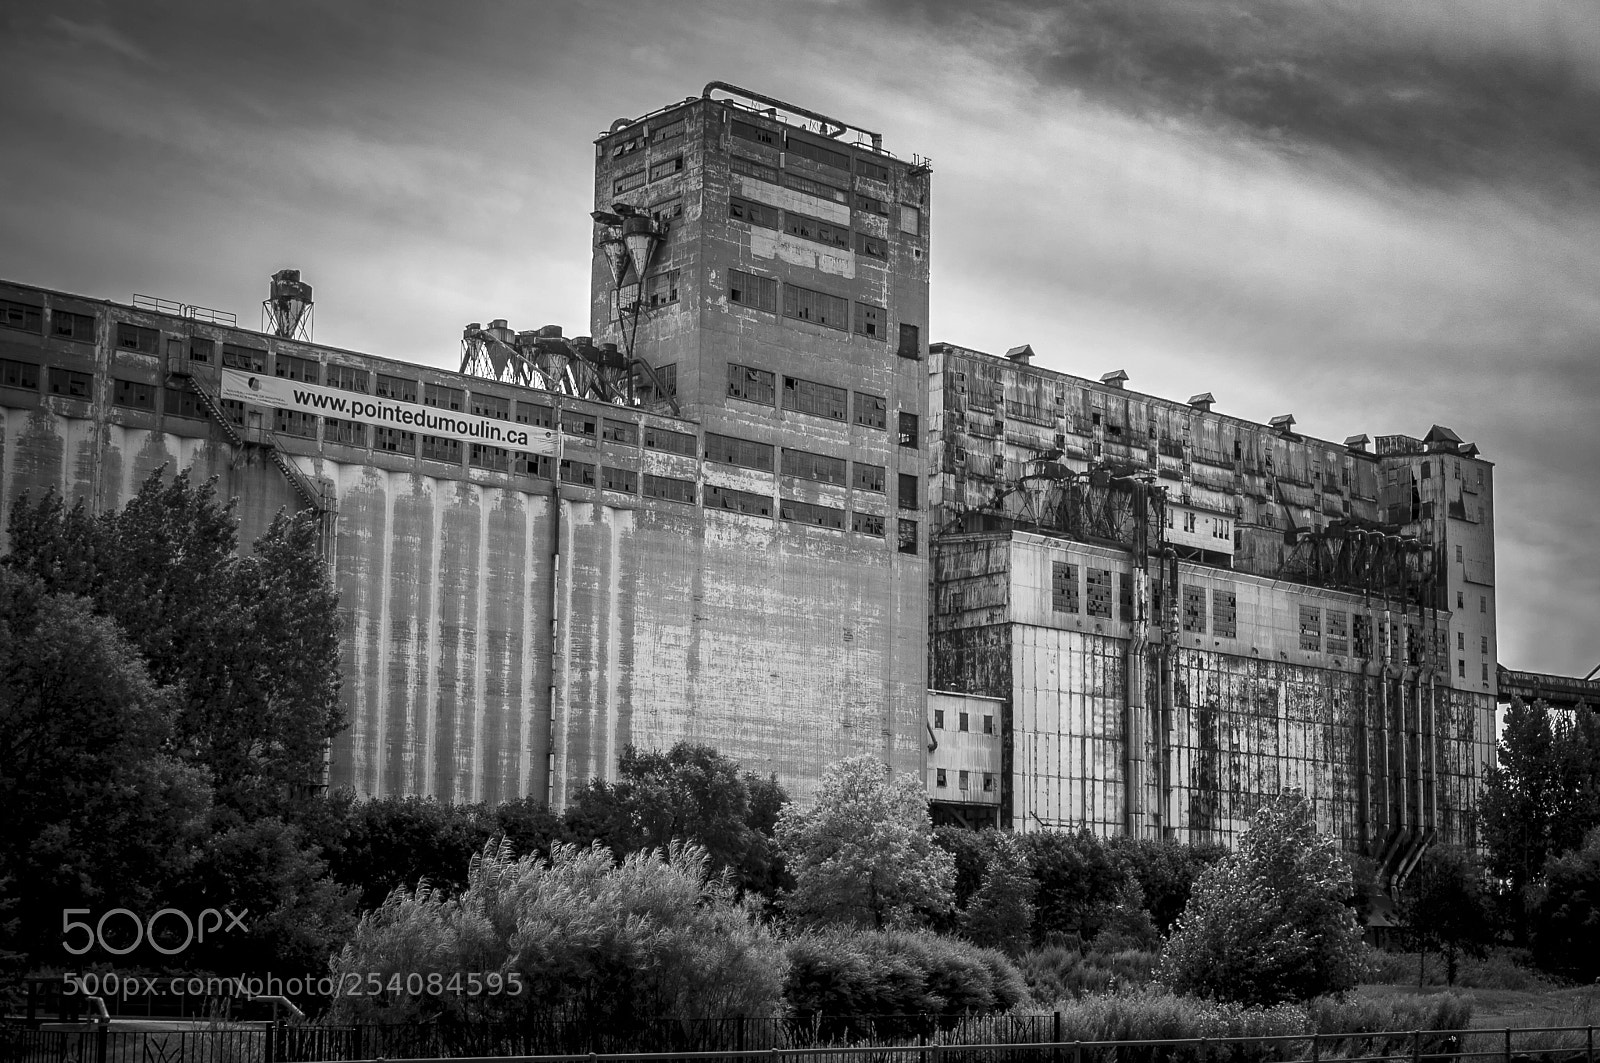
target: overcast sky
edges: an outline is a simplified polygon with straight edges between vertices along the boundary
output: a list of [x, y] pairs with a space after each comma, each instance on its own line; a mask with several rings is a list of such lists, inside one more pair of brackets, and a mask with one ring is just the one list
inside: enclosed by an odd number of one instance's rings
[[463, 323], [506, 316], [517, 329], [552, 323], [586, 333], [593, 139], [618, 116], [636, 116], [723, 79], [882, 132], [889, 151], [932, 158], [933, 338], [991, 351], [1030, 342], [1045, 366], [1088, 376], [1125, 368], [1135, 389], [1180, 399], [1211, 390], [1221, 411], [1257, 420], [1293, 412], [1302, 431], [1328, 439], [1453, 428], [1497, 465], [1500, 662], [1579, 675], [1600, 663], [1600, 578], [1595, 497], [1600, 476], [1600, 3], [1592, 0], [1091, 0], [1057, 3], [827, 3], [99, 3], [23, 1], [0, 13], [0, 278], [126, 301], [136, 291], [233, 311], [254, 327], [270, 273], [295, 266], [316, 289], [318, 342], [427, 363], [454, 366]]

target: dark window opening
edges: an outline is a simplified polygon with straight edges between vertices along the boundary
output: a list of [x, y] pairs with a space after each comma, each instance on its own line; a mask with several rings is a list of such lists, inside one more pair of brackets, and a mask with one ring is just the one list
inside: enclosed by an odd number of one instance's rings
[[92, 316], [73, 313], [57, 309], [52, 311], [52, 333], [56, 338], [67, 339], [77, 342], [92, 343], [95, 338], [95, 320]]
[[728, 368], [728, 377], [727, 390], [728, 396], [770, 406], [775, 405], [775, 374], [771, 372], [729, 363]]
[[137, 351], [141, 353], [154, 354], [159, 352], [160, 331], [158, 329], [142, 327], [126, 322], [117, 322], [117, 344], [119, 348]]
[[118, 378], [114, 380], [113, 395], [113, 403], [116, 405], [152, 411], [156, 408], [156, 384]]
[[481, 469], [498, 472], [510, 472], [510, 450], [483, 444], [474, 443], [469, 446], [468, 457], [469, 465]]
[[465, 397], [465, 390], [434, 384], [425, 384], [423, 388], [422, 404], [430, 406], [459, 412], [464, 409]]
[[323, 422], [323, 442], [359, 447], [366, 446], [366, 426], [357, 422], [324, 417]]
[[377, 374], [374, 396], [409, 403], [416, 403], [418, 393], [416, 381], [382, 374]]
[[0, 326], [36, 334], [43, 334], [43, 307], [14, 301], [0, 299]]
[[643, 485], [644, 496], [692, 505], [696, 504], [696, 486], [694, 481], [649, 474], [645, 474]]
[[784, 406], [787, 411], [807, 414], [841, 422], [848, 420], [848, 390], [785, 376], [784, 381], [785, 396]]
[[788, 499], [780, 499], [780, 520], [837, 530], [842, 530], [844, 526], [844, 511], [840, 509]]
[[858, 301], [855, 305], [855, 317], [853, 330], [855, 334], [877, 339], [885, 339], [885, 312], [883, 308]]
[[786, 283], [784, 287], [784, 316], [842, 330], [847, 328], [847, 301], [839, 297]]
[[729, 302], [768, 312], [777, 313], [777, 280], [730, 269], [728, 275]]
[[918, 477], [913, 474], [900, 473], [898, 478], [897, 507], [901, 509], [916, 509], [920, 507], [918, 484]]
[[899, 518], [898, 523], [898, 553], [918, 554], [918, 530], [916, 521], [903, 518]]
[[887, 421], [887, 403], [886, 398], [868, 393], [856, 392], [854, 396], [855, 408], [854, 420], [856, 424], [875, 429], [885, 429]]
[[375, 450], [412, 456], [416, 454], [416, 434], [396, 428], [380, 426], [375, 429], [373, 446]]
[[274, 409], [274, 431], [280, 434], [300, 438], [316, 438], [317, 419], [313, 414], [297, 411]]
[[425, 459], [454, 464], [460, 464], [462, 455], [461, 441], [452, 438], [423, 435], [421, 439], [421, 456]]
[[852, 530], [859, 533], [881, 538], [885, 536], [885, 517], [878, 515], [857, 511], [852, 514]]
[[906, 448], [919, 449], [919, 421], [918, 414], [903, 412], [898, 413], [898, 445]]
[[765, 472], [774, 471], [773, 445], [708, 432], [705, 437], [705, 458], [710, 460]]
[[38, 391], [41, 377], [40, 365], [8, 359], [0, 359], [0, 386]]
[[689, 433], [683, 433], [655, 426], [645, 425], [643, 431], [643, 446], [648, 449], [694, 457], [698, 450], [696, 435]]
[[92, 399], [93, 375], [57, 368], [51, 368], [49, 374], [49, 390], [50, 394], [79, 399]]
[[636, 446], [638, 442], [638, 426], [632, 422], [614, 420], [610, 418], [605, 418], [602, 423], [601, 433], [603, 440], [629, 446]]
[[704, 491], [704, 504], [707, 509], [719, 509], [747, 515], [771, 518], [772, 514], [772, 501], [770, 496], [707, 484]]
[[885, 489], [885, 482], [886, 472], [885, 467], [857, 462], [854, 465], [854, 473], [852, 485], [855, 489], [882, 493]]
[[601, 485], [603, 489], [615, 492], [631, 494], [637, 493], [637, 472], [630, 470], [611, 467], [602, 467], [601, 474]]
[[563, 482], [580, 486], [591, 487], [596, 486], [596, 468], [595, 464], [574, 461], [570, 459], [562, 459], [559, 468], [559, 479]]
[[274, 366], [274, 376], [295, 381], [316, 384], [320, 382], [320, 366], [316, 361], [280, 353], [276, 356]]

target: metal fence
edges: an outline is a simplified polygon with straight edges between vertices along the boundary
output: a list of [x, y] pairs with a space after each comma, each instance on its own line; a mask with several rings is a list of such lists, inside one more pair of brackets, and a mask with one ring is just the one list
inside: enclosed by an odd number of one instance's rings
[[86, 1024], [69, 1029], [0, 1028], [0, 1063], [350, 1063], [354, 1061], [471, 1061], [515, 1059], [535, 1063], [666, 1060], [741, 1063], [1335, 1063], [1595, 1063], [1594, 1027], [1550, 1027], [1485, 1031], [1422, 1031], [1076, 1042], [1061, 1039], [1060, 1017], [1047, 1014], [940, 1020], [923, 1016], [859, 1017], [844, 1025], [795, 1020], [741, 1019], [702, 1023], [655, 1021], [611, 1030], [573, 1021], [508, 1027], [254, 1025], [128, 1030]]

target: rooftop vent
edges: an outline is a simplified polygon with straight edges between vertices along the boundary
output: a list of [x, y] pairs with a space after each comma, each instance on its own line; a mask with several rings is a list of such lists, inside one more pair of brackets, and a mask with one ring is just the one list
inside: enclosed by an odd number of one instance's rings
[[282, 338], [310, 340], [314, 305], [311, 286], [301, 281], [299, 270], [283, 269], [272, 275], [269, 297], [263, 303], [264, 330]]
[[1347, 449], [1360, 452], [1366, 452], [1367, 445], [1371, 442], [1370, 437], [1365, 434], [1349, 436], [1344, 442]]
[[1010, 349], [1005, 354], [1006, 358], [1021, 365], [1030, 365], [1034, 352], [1030, 345], [1021, 345]]
[[1103, 375], [1099, 380], [1105, 385], [1121, 389], [1129, 378], [1127, 372], [1122, 370], [1118, 370]]
[[1203, 412], [1210, 412], [1213, 404], [1216, 401], [1212, 393], [1208, 392], [1191, 396], [1187, 403], [1192, 407]]
[[1285, 414], [1271, 418], [1269, 422], [1270, 426], [1282, 434], [1287, 435], [1292, 434], [1294, 425], [1296, 422], [1293, 414]]

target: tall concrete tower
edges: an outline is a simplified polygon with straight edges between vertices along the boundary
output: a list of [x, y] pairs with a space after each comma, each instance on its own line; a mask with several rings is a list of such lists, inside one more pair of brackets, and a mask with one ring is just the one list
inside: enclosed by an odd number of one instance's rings
[[[701, 495], [708, 539], [723, 543], [743, 536], [752, 555], [815, 561], [838, 553], [864, 597], [862, 616], [840, 616], [834, 646], [795, 647], [825, 664], [872, 631], [882, 696], [851, 682], [851, 696], [876, 705], [873, 721], [858, 713], [840, 726], [881, 729], [883, 757], [899, 770], [920, 770], [924, 754], [925, 667], [920, 658], [926, 635], [929, 454], [926, 353], [929, 300], [929, 165], [886, 152], [879, 133], [720, 82], [703, 93], [633, 120], [620, 119], [597, 141], [591, 323], [596, 342], [613, 343], [632, 365], [638, 402], [701, 424]], [[805, 564], [779, 566], [804, 580]], [[869, 745], [858, 729], [855, 748]]]

